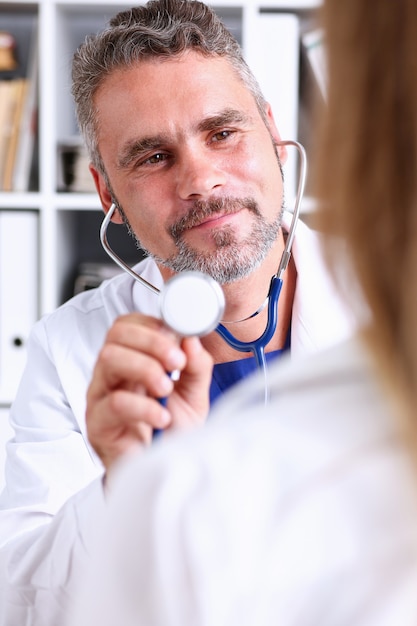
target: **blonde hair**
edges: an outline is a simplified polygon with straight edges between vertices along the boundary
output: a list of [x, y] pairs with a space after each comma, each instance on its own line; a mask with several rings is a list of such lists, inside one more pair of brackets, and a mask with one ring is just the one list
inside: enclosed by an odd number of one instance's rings
[[[316, 194], [320, 204], [319, 219], [321, 227], [345, 238], [352, 265], [371, 313], [371, 322], [365, 333], [365, 337], [385, 386], [408, 415], [415, 414], [417, 403], [417, 0], [324, 0], [321, 15], [326, 35], [329, 80], [328, 101], [322, 116], [321, 130], [318, 138], [317, 169], [315, 173]], [[331, 265], [337, 265], [337, 250], [330, 245], [326, 251]]]

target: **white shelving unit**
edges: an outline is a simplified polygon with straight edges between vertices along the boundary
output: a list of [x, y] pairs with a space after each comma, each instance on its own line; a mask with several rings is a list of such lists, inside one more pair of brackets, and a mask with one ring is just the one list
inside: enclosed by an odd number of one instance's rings
[[[38, 278], [36, 304], [31, 303], [33, 322], [40, 316], [54, 309], [71, 295], [71, 287], [80, 262], [108, 260], [99, 243], [98, 228], [103, 215], [96, 193], [72, 193], [57, 191], [57, 150], [59, 142], [77, 133], [70, 91], [70, 65], [73, 52], [88, 33], [98, 31], [113, 14], [132, 4], [102, 0], [39, 0], [37, 1], [0, 2], [0, 29], [16, 27], [19, 42], [20, 25], [29, 23], [36, 26], [38, 33], [39, 73], [39, 113], [38, 188], [28, 192], [0, 192], [0, 211], [29, 211], [37, 216], [36, 243], [26, 263], [36, 270]], [[294, 22], [286, 14], [296, 15], [301, 25], [312, 19], [320, 0], [225, 0], [211, 3], [241, 42], [248, 62], [254, 71], [274, 109], [277, 123], [283, 138], [296, 139], [298, 130], [299, 66], [299, 51], [298, 26], [294, 37]], [[1, 377], [7, 364], [0, 360], [0, 405], [7, 406], [14, 394], [13, 384], [6, 390], [2, 390]], [[287, 195], [289, 201], [295, 188], [294, 167], [290, 165], [287, 176], [290, 191]], [[16, 271], [1, 254], [0, 281], [4, 272]], [[16, 289], [20, 289], [27, 279], [20, 270], [15, 276]], [[29, 327], [15, 330], [24, 343]], [[20, 247], [19, 232], [12, 232], [16, 248]], [[129, 239], [126, 244], [132, 252], [135, 248]], [[27, 253], [26, 246], [21, 251], [23, 259]], [[0, 334], [4, 325], [0, 316]], [[10, 349], [22, 349], [13, 345]]]

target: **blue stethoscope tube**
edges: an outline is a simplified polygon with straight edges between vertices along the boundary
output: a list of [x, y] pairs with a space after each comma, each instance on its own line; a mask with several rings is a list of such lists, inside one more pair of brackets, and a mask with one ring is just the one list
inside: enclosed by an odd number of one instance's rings
[[265, 364], [265, 348], [272, 338], [276, 329], [278, 321], [278, 302], [283, 282], [281, 278], [273, 276], [271, 280], [268, 296], [268, 312], [267, 323], [264, 331], [261, 336], [254, 340], [246, 342], [239, 340], [221, 323], [217, 326], [216, 331], [226, 342], [229, 345], [237, 351], [242, 352], [252, 352], [259, 368], [263, 368]]

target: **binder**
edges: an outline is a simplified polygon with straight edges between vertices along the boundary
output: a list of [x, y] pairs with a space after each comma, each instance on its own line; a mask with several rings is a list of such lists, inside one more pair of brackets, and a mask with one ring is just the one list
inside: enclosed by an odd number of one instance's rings
[[[266, 99], [271, 105], [276, 125], [282, 140], [298, 140], [299, 85], [300, 29], [299, 17], [295, 14], [289, 13], [272, 13], [266, 12], [255, 13], [243, 39], [243, 46], [245, 55]], [[294, 148], [288, 148], [288, 160], [284, 167], [285, 187], [284, 191], [290, 211], [297, 187], [298, 156]]]
[[14, 433], [8, 419], [8, 409], [0, 407], [0, 493], [5, 486], [5, 481], [4, 470], [6, 459], [6, 443], [12, 438]]
[[24, 210], [0, 210], [0, 405], [9, 405], [15, 396], [20, 378], [26, 361], [26, 341], [29, 333], [38, 316], [38, 216], [36, 211]]

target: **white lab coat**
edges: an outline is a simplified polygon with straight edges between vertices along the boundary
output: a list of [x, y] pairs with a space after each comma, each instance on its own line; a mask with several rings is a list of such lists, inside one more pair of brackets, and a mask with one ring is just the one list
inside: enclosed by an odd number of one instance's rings
[[267, 408], [258, 401], [263, 389], [263, 380], [244, 382], [219, 402], [206, 429], [179, 437], [174, 435], [145, 454], [123, 464], [112, 484], [108, 512], [91, 571], [81, 585], [77, 608], [68, 626], [140, 626], [414, 626], [417, 622], [417, 477], [389, 404], [374, 381], [372, 370], [360, 345], [352, 340], [296, 363], [280, 362], [271, 367], [271, 400]]
[[[28, 363], [9, 417], [17, 435], [8, 445], [6, 468], [6, 488], [0, 499], [0, 625], [41, 624], [45, 626], [61, 624], [61, 616], [94, 541], [104, 508], [102, 484], [103, 466], [87, 441], [85, 418], [86, 392], [99, 349], [112, 322], [119, 315], [133, 311], [158, 316], [158, 297], [124, 274], [104, 283], [100, 288], [80, 294], [37, 323], [28, 342]], [[300, 222], [293, 246], [293, 256], [298, 274], [292, 319], [291, 353], [293, 358], [330, 345], [351, 333], [352, 321], [343, 310], [322, 264], [318, 236]], [[160, 287], [163, 280], [153, 260], [146, 260], [139, 265], [139, 270], [148, 281]]]

